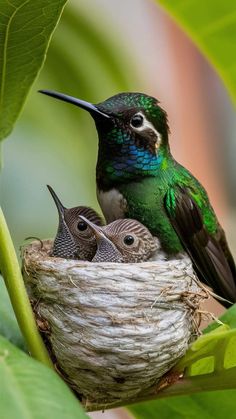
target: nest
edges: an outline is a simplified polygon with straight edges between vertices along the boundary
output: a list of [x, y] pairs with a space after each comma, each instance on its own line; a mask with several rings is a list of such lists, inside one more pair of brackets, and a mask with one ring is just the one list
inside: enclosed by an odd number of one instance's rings
[[95, 263], [49, 257], [52, 241], [48, 240], [41, 243], [35, 241], [25, 248], [23, 254], [23, 270], [24, 278], [38, 324], [52, 355], [53, 360], [57, 368], [88, 409], [100, 409], [142, 398], [156, 387], [160, 379], [185, 353], [191, 340], [196, 336], [196, 311], [202, 298], [202, 291], [195, 282], [190, 259], [153, 261], [135, 264]]

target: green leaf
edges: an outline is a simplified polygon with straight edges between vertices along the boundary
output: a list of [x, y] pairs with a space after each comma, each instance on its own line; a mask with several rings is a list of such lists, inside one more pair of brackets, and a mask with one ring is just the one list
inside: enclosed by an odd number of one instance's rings
[[12, 0], [11, 2], [7, 0], [0, 0], [0, 109], [1, 113], [0, 124], [0, 141], [11, 132], [14, 123], [19, 114], [29, 90], [43, 64], [48, 45], [52, 34], [59, 19], [66, 0]]
[[236, 99], [236, 60], [235, 56], [236, 34], [236, 17], [235, 0], [229, 0], [224, 1], [220, 0], [211, 0], [205, 1], [191, 0], [187, 1], [179, 0], [157, 0], [177, 22], [181, 27], [186, 32], [212, 64], [224, 82], [235, 102]]
[[[220, 317], [220, 321], [223, 323], [224, 323], [230, 327], [231, 329], [236, 328], [236, 304], [235, 304], [230, 308]], [[202, 332], [207, 333], [219, 327], [219, 322], [213, 322]]]
[[[193, 377], [204, 375], [202, 379], [202, 388], [211, 389], [211, 385], [209, 385], [209, 377], [211, 382], [213, 378], [215, 388], [236, 388], [236, 353], [235, 349], [236, 345], [236, 305], [234, 305], [221, 316], [220, 321], [224, 324], [220, 325], [220, 322], [215, 322], [206, 329], [204, 334], [193, 343], [185, 355], [174, 368], [177, 371], [183, 371], [185, 377]], [[199, 377], [198, 378], [198, 386], [199, 384]]]
[[[203, 390], [231, 389], [236, 388], [236, 353], [235, 349], [236, 345], [236, 330], [222, 326], [202, 336], [193, 343], [186, 354], [174, 368], [177, 371], [184, 372], [184, 381], [186, 381], [186, 385], [181, 387], [181, 393], [185, 392], [186, 394]], [[177, 395], [178, 393], [178, 382], [176, 385], [169, 389], [173, 395], [176, 386]], [[185, 379], [188, 377], [190, 378], [189, 382]]]
[[16, 320], [5, 285], [3, 280], [0, 275], [0, 335], [2, 335], [8, 339], [11, 342], [22, 349], [26, 349], [24, 341]]
[[2, 337], [0, 337], [0, 404], [1, 418], [14, 419], [43, 419], [47, 418], [54, 419], [83, 419], [88, 417], [83, 411], [81, 406], [65, 383], [59, 377], [56, 373], [28, 356], [15, 347]]

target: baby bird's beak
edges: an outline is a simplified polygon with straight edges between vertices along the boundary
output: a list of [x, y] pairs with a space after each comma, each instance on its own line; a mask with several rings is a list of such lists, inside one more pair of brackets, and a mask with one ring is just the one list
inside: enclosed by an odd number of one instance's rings
[[50, 185], [47, 185], [47, 187], [55, 203], [58, 210], [59, 217], [60, 219], [64, 219], [64, 213], [66, 208], [65, 208], [61, 202], [53, 189]]
[[110, 239], [105, 235], [104, 231], [105, 227], [103, 228], [96, 225], [81, 215], [79, 218], [81, 218], [92, 230], [96, 239], [97, 245], [97, 251], [93, 259], [92, 258], [92, 262], [123, 262], [123, 259], [121, 254], [119, 251]]

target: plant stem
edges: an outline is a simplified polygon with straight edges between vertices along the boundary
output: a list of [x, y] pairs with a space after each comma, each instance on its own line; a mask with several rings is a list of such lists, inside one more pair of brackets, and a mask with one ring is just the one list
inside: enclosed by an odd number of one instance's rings
[[53, 365], [42, 339], [37, 328], [34, 316], [27, 293], [25, 287], [20, 268], [13, 244], [4, 216], [0, 207], [0, 267], [9, 295], [19, 326], [24, 337], [30, 354], [36, 359], [49, 367], [53, 368]]

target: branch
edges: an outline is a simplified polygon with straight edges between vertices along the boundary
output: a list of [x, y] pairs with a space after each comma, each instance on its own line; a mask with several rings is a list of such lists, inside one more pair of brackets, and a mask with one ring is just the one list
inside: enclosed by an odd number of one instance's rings
[[[171, 372], [166, 377], [166, 382], [170, 383], [163, 386], [166, 388], [159, 390], [160, 384], [151, 388], [148, 393], [139, 396], [133, 399], [129, 399], [112, 403], [101, 405], [102, 404], [87, 400], [84, 406], [87, 411], [94, 411], [104, 409], [111, 409], [115, 408], [148, 401], [175, 396], [187, 396], [191, 394], [208, 391], [235, 389], [236, 383], [236, 366], [225, 371], [223, 381], [221, 374], [214, 373], [210, 374], [205, 374], [201, 376], [179, 378], [178, 381], [172, 384], [168, 381], [171, 381]], [[174, 373], [173, 378], [174, 382], [176, 379], [176, 373]], [[161, 383], [165, 382], [161, 379]]]

